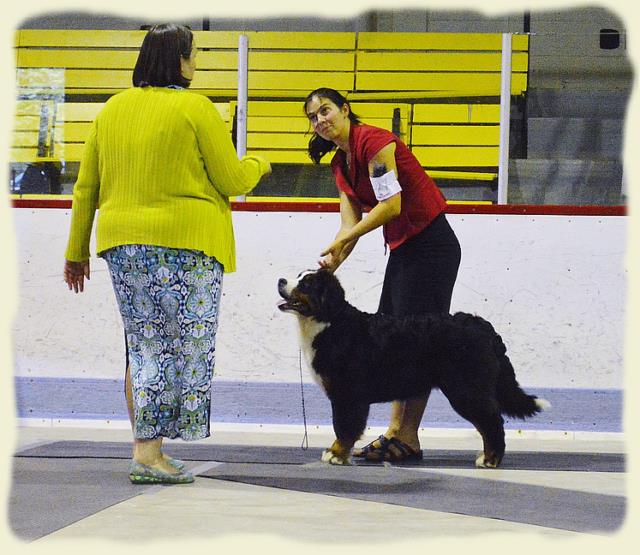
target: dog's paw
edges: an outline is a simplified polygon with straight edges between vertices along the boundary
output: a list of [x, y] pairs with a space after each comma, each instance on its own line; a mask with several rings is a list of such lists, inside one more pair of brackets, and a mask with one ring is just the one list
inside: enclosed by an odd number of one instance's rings
[[482, 451], [477, 457], [474, 465], [478, 468], [497, 468], [499, 463], [497, 460], [488, 458], [485, 455]]
[[329, 449], [328, 449], [323, 452], [321, 459], [323, 463], [324, 462], [333, 465], [351, 465], [350, 459], [349, 457], [345, 458], [340, 457]]

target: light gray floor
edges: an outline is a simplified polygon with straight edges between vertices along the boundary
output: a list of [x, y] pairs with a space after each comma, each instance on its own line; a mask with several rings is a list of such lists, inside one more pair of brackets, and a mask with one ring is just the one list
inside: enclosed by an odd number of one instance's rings
[[[35, 547], [57, 546], [60, 540], [117, 540], [124, 550], [140, 540], [188, 540], [252, 544], [256, 541], [261, 549], [271, 546], [293, 547], [301, 542], [312, 548], [334, 549], [343, 542], [352, 546], [380, 542], [385, 552], [402, 548], [403, 541], [413, 544], [435, 539], [448, 540], [477, 537], [519, 541], [530, 537], [532, 541], [590, 538], [593, 542], [604, 536], [579, 533], [488, 518], [483, 518], [303, 492], [198, 477], [193, 484], [167, 487], [159, 486], [145, 487], [141, 494], [91, 515], [31, 543]], [[441, 470], [430, 468], [430, 472], [533, 485], [620, 496], [627, 496], [627, 474], [618, 472], [587, 472], [455, 469]], [[507, 451], [521, 451], [625, 453], [625, 444], [620, 434], [582, 434], [567, 436], [557, 433], [531, 432], [507, 436]], [[54, 427], [20, 427], [16, 436], [14, 450], [60, 440], [130, 441], [130, 431], [123, 429]], [[221, 445], [266, 445], [296, 447], [302, 443], [303, 432], [272, 428], [216, 430], [205, 442]], [[421, 435], [423, 449], [480, 449], [480, 438], [472, 431], [425, 431]], [[332, 435], [326, 428], [309, 429], [309, 447], [325, 447], [331, 443]], [[189, 468], [197, 473], [216, 466], [216, 462], [188, 462]], [[375, 438], [381, 430], [371, 430], [363, 440]], [[622, 538], [626, 532], [624, 528], [606, 540]]]

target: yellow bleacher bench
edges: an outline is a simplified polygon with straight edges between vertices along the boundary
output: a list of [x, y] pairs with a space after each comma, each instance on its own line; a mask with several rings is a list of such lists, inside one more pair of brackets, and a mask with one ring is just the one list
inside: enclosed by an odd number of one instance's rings
[[[419, 97], [440, 96], [493, 96], [500, 95], [502, 47], [502, 34], [454, 33], [421, 33], [361, 32], [358, 36], [355, 89], [357, 93], [399, 91]], [[514, 35], [512, 42], [512, 72], [511, 95], [519, 95], [526, 91], [528, 66], [528, 35]]]
[[[250, 96], [299, 97], [306, 91], [321, 86], [328, 86], [341, 90], [353, 89], [355, 54], [355, 33], [305, 33], [218, 31], [214, 32], [194, 31], [195, 41], [199, 51], [197, 60], [198, 68], [190, 89], [211, 96], [231, 98], [236, 97], [238, 82], [238, 53], [239, 35], [246, 34], [249, 40], [249, 64], [251, 71], [248, 84]], [[54, 76], [56, 70], [63, 71], [64, 91], [68, 94], [111, 94], [131, 86], [132, 72], [145, 31], [19, 30], [15, 38], [19, 90], [33, 89], [33, 78], [37, 69], [48, 68]]]
[[47, 100], [19, 100], [16, 105], [10, 157], [12, 162], [32, 162], [38, 160], [47, 161], [47, 143], [50, 132], [49, 117], [54, 108], [54, 102]]
[[[502, 36], [498, 33], [446, 33], [194, 31], [199, 65], [190, 89], [213, 98], [232, 131], [238, 83], [238, 46], [241, 33], [248, 36], [248, 112], [247, 151], [263, 155], [274, 164], [311, 164], [306, 150], [311, 131], [301, 103], [308, 92], [323, 85], [345, 93], [363, 122], [390, 129], [409, 145], [427, 171], [436, 178], [491, 180], [497, 176], [499, 140], [499, 106]], [[79, 160], [88, 127], [107, 96], [131, 86], [132, 71], [146, 31], [74, 30], [22, 30], [16, 31], [14, 44], [19, 98], [32, 104], [17, 104], [11, 161]], [[528, 82], [528, 35], [513, 35], [511, 94], [518, 98], [526, 93]], [[473, 97], [492, 97], [493, 105], [485, 98], [478, 104], [468, 100]]]
[[[415, 104], [413, 108], [411, 123], [411, 147], [414, 154], [431, 175], [459, 179], [493, 180], [497, 175], [497, 168], [499, 163], [500, 109], [499, 104]], [[460, 168], [483, 168], [481, 170], [462, 172]]]
[[[380, 93], [392, 98], [393, 93], [420, 93], [424, 96], [461, 95], [483, 96], [499, 93], [501, 65], [501, 35], [474, 33], [280, 32], [194, 31], [198, 49], [198, 70], [192, 84], [194, 90], [213, 96], [234, 97], [237, 89], [238, 41], [240, 34], [247, 34], [249, 49], [249, 97], [297, 97], [317, 87], [326, 86], [357, 95]], [[110, 94], [131, 85], [131, 75], [145, 31], [71, 30], [18, 30], [15, 38], [16, 58], [20, 88], [28, 89], [33, 71], [44, 68], [63, 71], [63, 81], [66, 94]], [[513, 35], [512, 95], [522, 94], [527, 88], [528, 54], [528, 35]]]

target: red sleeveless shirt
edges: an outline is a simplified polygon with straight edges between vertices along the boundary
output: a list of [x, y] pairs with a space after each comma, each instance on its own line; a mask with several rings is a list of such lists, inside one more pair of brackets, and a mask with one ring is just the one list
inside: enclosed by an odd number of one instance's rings
[[368, 163], [383, 147], [392, 142], [396, 144], [395, 154], [397, 169], [397, 177], [401, 187], [401, 213], [383, 226], [383, 234], [386, 242], [392, 250], [427, 227], [446, 207], [446, 200], [434, 181], [427, 175], [414, 155], [402, 141], [392, 133], [384, 129], [364, 124], [351, 124], [349, 141], [351, 153], [350, 170], [348, 168], [344, 151], [338, 150], [332, 160], [331, 165], [338, 189], [345, 193], [365, 210], [370, 210], [378, 203], [370, 181]]

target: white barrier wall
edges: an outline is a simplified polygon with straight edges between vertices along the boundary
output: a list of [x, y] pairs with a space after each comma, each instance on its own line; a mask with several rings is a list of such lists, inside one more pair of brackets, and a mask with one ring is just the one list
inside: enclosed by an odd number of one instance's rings
[[[503, 337], [522, 386], [566, 388], [622, 388], [626, 286], [625, 254], [627, 221], [625, 217], [474, 215], [447, 215], [461, 242], [463, 257], [451, 309], [476, 313], [490, 320]], [[124, 371], [124, 345], [120, 319], [105, 262], [92, 258], [92, 276], [82, 295], [69, 292], [62, 280], [62, 267], [71, 211], [59, 209], [12, 209], [18, 256], [19, 306], [13, 329], [15, 371], [16, 376], [121, 379]], [[317, 266], [318, 253], [330, 243], [338, 228], [339, 214], [236, 212], [234, 218], [238, 255], [238, 272], [226, 275], [218, 339], [216, 374], [219, 379], [268, 382], [293, 382], [300, 381], [299, 356], [295, 318], [277, 311], [277, 280]], [[386, 260], [381, 232], [375, 232], [363, 238], [338, 273], [351, 303], [364, 310], [375, 312]]]

